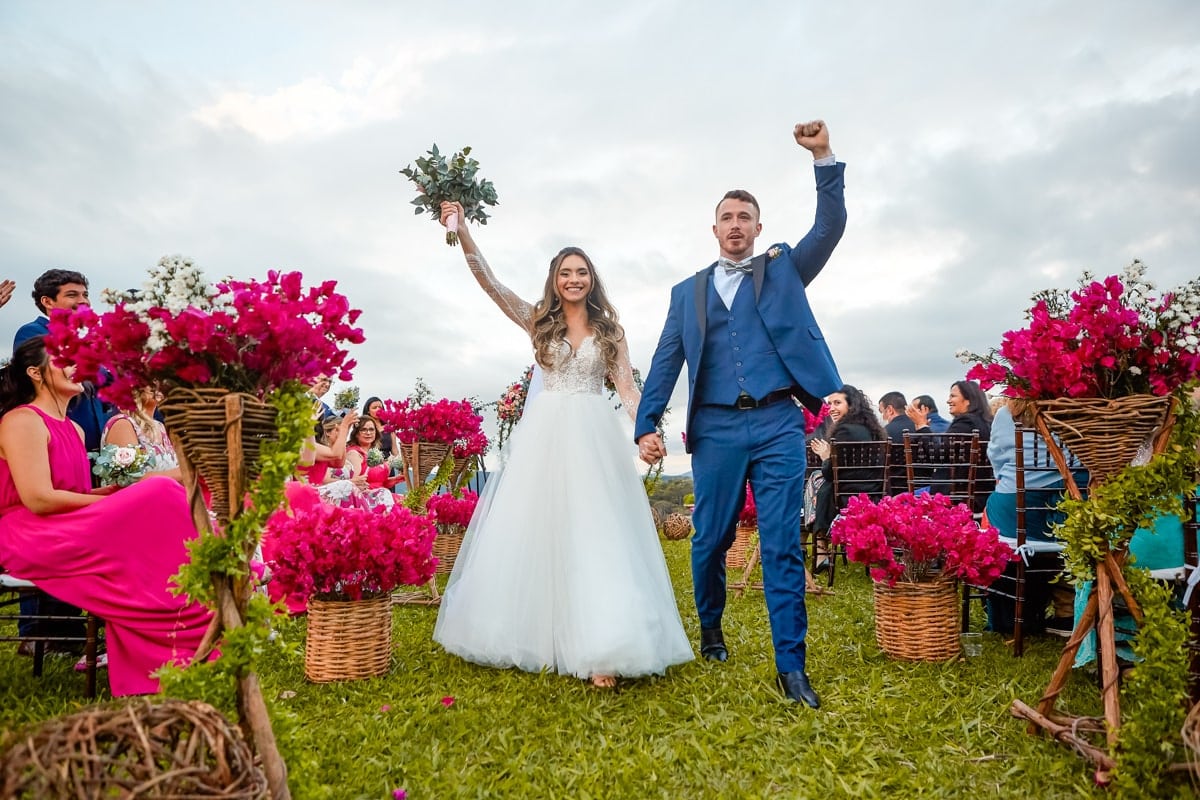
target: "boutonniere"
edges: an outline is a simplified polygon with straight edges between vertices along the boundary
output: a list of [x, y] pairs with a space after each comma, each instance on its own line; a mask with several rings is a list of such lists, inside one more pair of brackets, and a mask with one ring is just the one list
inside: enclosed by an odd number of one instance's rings
[[779, 257], [781, 255], [782, 251], [780, 247], [777, 246], [770, 248], [767, 252], [768, 259], [772, 260]]

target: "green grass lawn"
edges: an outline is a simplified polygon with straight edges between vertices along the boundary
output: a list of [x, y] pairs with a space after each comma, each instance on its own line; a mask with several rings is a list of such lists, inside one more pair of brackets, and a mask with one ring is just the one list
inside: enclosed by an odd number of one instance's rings
[[[446, 655], [430, 640], [437, 609], [420, 605], [394, 608], [393, 668], [385, 678], [317, 685], [304, 681], [302, 657], [272, 654], [260, 669], [265, 692], [281, 717], [280, 730], [297, 798], [390, 798], [393, 789], [404, 788], [409, 799], [477, 797], [568, 798], [1099, 797], [1088, 763], [1062, 745], [1025, 734], [1024, 723], [1007, 712], [1013, 697], [1035, 702], [1049, 679], [1063, 640], [1033, 638], [1023, 659], [1014, 659], [999, 637], [985, 634], [983, 657], [944, 665], [892, 662], [874, 644], [871, 586], [859, 566], [839, 570], [835, 596], [810, 597], [809, 672], [824, 704], [818, 712], [783, 700], [775, 688], [767, 618], [761, 591], [730, 599], [724, 625], [732, 659], [723, 665], [697, 661], [672, 669], [665, 677], [626, 681], [615, 692], [598, 690], [575, 678], [480, 668]], [[5, 730], [83, 708], [83, 679], [62, 658], [51, 662], [43, 679], [33, 679], [29, 663], [8, 644], [0, 655], [0, 724]], [[683, 617], [693, 642], [697, 636], [686, 542], [663, 542]], [[1068, 686], [1066, 707], [1095, 714], [1100, 703], [1093, 679], [1079, 673]], [[306, 623], [302, 618], [281, 623], [279, 635], [301, 643]]]

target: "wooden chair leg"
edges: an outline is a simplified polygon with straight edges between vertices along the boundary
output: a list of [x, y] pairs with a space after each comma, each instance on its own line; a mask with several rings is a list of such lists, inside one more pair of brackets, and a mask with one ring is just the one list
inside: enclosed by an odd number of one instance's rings
[[87, 621], [85, 647], [86, 681], [85, 691], [87, 699], [95, 699], [97, 692], [97, 669], [99, 620], [95, 615], [87, 614]]

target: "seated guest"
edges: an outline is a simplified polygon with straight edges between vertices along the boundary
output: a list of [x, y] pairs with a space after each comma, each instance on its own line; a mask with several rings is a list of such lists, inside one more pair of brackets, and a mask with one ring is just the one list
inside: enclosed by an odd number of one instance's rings
[[921, 395], [916, 397], [906, 409], [906, 413], [914, 423], [916, 430], [920, 431], [924, 428], [928, 428], [928, 432], [943, 433], [949, 428], [950, 422], [939, 415], [935, 401], [928, 395]]
[[350, 432], [345, 461], [351, 480], [362, 493], [363, 499], [368, 507], [383, 506], [390, 509], [395, 503], [395, 497], [388, 485], [388, 466], [381, 464], [373, 467], [368, 464], [368, 452], [372, 450], [378, 437], [379, 425], [372, 416], [360, 417]]
[[884, 422], [884, 430], [888, 439], [893, 443], [902, 444], [904, 432], [915, 432], [916, 428], [911, 419], [906, 415], [907, 402], [903, 394], [897, 391], [893, 391], [885, 394], [880, 400], [878, 406], [880, 415]]
[[[75, 270], [49, 269], [33, 281], [32, 298], [39, 313], [38, 317], [20, 327], [14, 336], [13, 351], [32, 337], [45, 335], [48, 331], [50, 313], [56, 309], [72, 310], [81, 305], [89, 305], [88, 281], [85, 276]], [[83, 428], [87, 452], [98, 452], [103, 427], [111, 409], [96, 396], [96, 386], [89, 382], [82, 384], [84, 390], [72, 397], [67, 409], [67, 416]], [[82, 618], [78, 620], [57, 620], [33, 621], [24, 619], [19, 622], [19, 631], [21, 636], [48, 635], [79, 637], [84, 630]], [[36, 615], [70, 617], [82, 615], [79, 609], [46, 596], [39, 594], [23, 598], [20, 604], [21, 614], [31, 616]], [[22, 642], [23, 649], [33, 642]], [[32, 649], [21, 651], [32, 653]]]
[[[844, 482], [849, 482], [853, 490], [849, 492], [843, 491], [835, 499], [833, 490], [832, 443], [836, 441], [885, 441], [886, 436], [864, 393], [850, 385], [845, 385], [825, 399], [830, 409], [829, 415], [834, 421], [828, 439], [813, 439], [811, 448], [821, 460], [821, 483], [816, 492], [816, 505], [813, 529], [817, 535], [819, 552], [823, 552], [822, 539], [827, 540], [830, 527], [838, 512], [851, 497], [861, 492], [877, 493], [882, 490], [881, 481], [874, 481], [873, 470], [868, 468], [846, 470], [840, 477]], [[815, 569], [819, 572], [828, 568], [828, 557], [819, 559]]]
[[385, 458], [391, 458], [400, 455], [397, 438], [390, 432], [385, 430], [377, 415], [379, 410], [383, 409], [383, 401], [378, 397], [370, 397], [364, 404], [362, 415], [372, 417], [375, 421], [379, 434], [377, 447], [383, 454]]
[[990, 439], [992, 414], [987, 396], [975, 381], [961, 380], [951, 384], [948, 400], [948, 408], [953, 418], [942, 430], [938, 430], [936, 408], [918, 398], [905, 410], [919, 433], [970, 433], [977, 430], [982, 440]]
[[[996, 528], [1002, 537], [1016, 540], [1016, 510], [1015, 424], [1008, 403], [1000, 407], [992, 421], [987, 453], [995, 476], [995, 487], [986, 500], [985, 514], [987, 523]], [[1051, 533], [1052, 526], [1065, 518], [1062, 513], [1051, 509], [1064, 496], [1064, 482], [1059, 472], [1042, 469], [1028, 469], [1024, 476], [1026, 513], [1025, 514], [1026, 542], [1057, 542]], [[1070, 629], [1074, 591], [1066, 582], [1050, 583], [1050, 576], [1040, 572], [1026, 574], [1024, 629], [1032, 633], [1040, 632], [1046, 625], [1046, 614], [1050, 601], [1054, 602], [1053, 617], [1054, 630]], [[988, 629], [1007, 634], [1013, 632], [1016, 604], [1012, 598], [992, 593], [987, 596]], [[1032, 429], [1022, 432], [1024, 450], [1031, 459], [1037, 435]], [[1008, 565], [999, 585], [1016, 579], [1016, 562]], [[1078, 487], [1087, 485], [1087, 472], [1082, 470], [1073, 476]]]
[[83, 389], [71, 379], [72, 370], [52, 366], [40, 337], [32, 337], [15, 350], [11, 362], [0, 371], [0, 561], [13, 576], [32, 581], [48, 593], [99, 616], [106, 622], [110, 688], [114, 696], [157, 692], [159, 682], [150, 675], [166, 662], [185, 663], [193, 657], [210, 622], [210, 612], [203, 606], [171, 593], [171, 578], [188, 558], [186, 542], [196, 535], [185, 490], [177, 481], [155, 476], [118, 491], [113, 487], [93, 490], [82, 430], [65, 415], [69, 401]]
[[153, 463], [146, 475], [162, 475], [182, 481], [182, 476], [175, 450], [164, 425], [155, 418], [155, 411], [163, 396], [156, 388], [139, 389], [135, 398], [135, 408], [129, 411], [119, 410], [106, 424], [102, 435], [101, 446], [109, 444], [126, 447], [138, 447], [153, 459]]
[[352, 410], [344, 417], [328, 414], [315, 426], [315, 441], [312, 445], [312, 461], [305, 464], [303, 459], [297, 470], [299, 480], [316, 488], [319, 496], [323, 502], [344, 506], [364, 506], [363, 491], [368, 486], [365, 476], [355, 480], [351, 469], [346, 465], [349, 431], [359, 418], [356, 411]]
[[[954, 418], [944, 432], [948, 434], [969, 434], [977, 431], [985, 447], [991, 436], [992, 414], [987, 396], [975, 381], [961, 380], [951, 384], [948, 399], [948, 409]], [[914, 423], [917, 433], [938, 433], [933, 429], [932, 412], [927, 411], [928, 405], [917, 398], [906, 411]], [[975, 480], [975, 506], [972, 511], [981, 512], [994, 486], [994, 479], [989, 469], [987, 474]], [[936, 473], [933, 482], [945, 485], [967, 477], [952, 469], [947, 473]]]

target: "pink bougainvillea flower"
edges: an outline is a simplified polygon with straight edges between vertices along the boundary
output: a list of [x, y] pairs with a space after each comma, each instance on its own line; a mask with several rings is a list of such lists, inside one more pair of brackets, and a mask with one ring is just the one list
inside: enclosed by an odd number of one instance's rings
[[1035, 294], [1033, 306], [1026, 312], [1027, 327], [1004, 333], [1000, 347], [981, 356], [961, 350], [959, 357], [972, 366], [966, 376], [986, 390], [1001, 384], [1007, 396], [1035, 399], [1066, 398], [1115, 398], [1144, 393], [1166, 395], [1200, 375], [1200, 279], [1194, 279], [1170, 292], [1158, 294], [1144, 276], [1146, 265], [1136, 260], [1120, 274], [1097, 280], [1085, 273], [1076, 291], [1048, 290]]
[[455, 698], [452, 696], [444, 696], [441, 700], [442, 705], [447, 708], [451, 707], [455, 702]]
[[395, 788], [392, 793], [393, 800], [406, 800], [407, 796], [406, 790], [402, 788]]
[[953, 504], [945, 495], [904, 493], [873, 502], [864, 493], [850, 499], [846, 508], [831, 527], [832, 542], [846, 545], [847, 559], [868, 565], [872, 580], [893, 585], [898, 581], [916, 583], [954, 578], [965, 579], [976, 585], [990, 585], [1003, 571], [1005, 565], [1016, 557], [992, 527], [981, 529], [966, 504]]
[[383, 713], [389, 712], [391, 710], [391, 706], [386, 704], [381, 706], [380, 705], [379, 711]]

